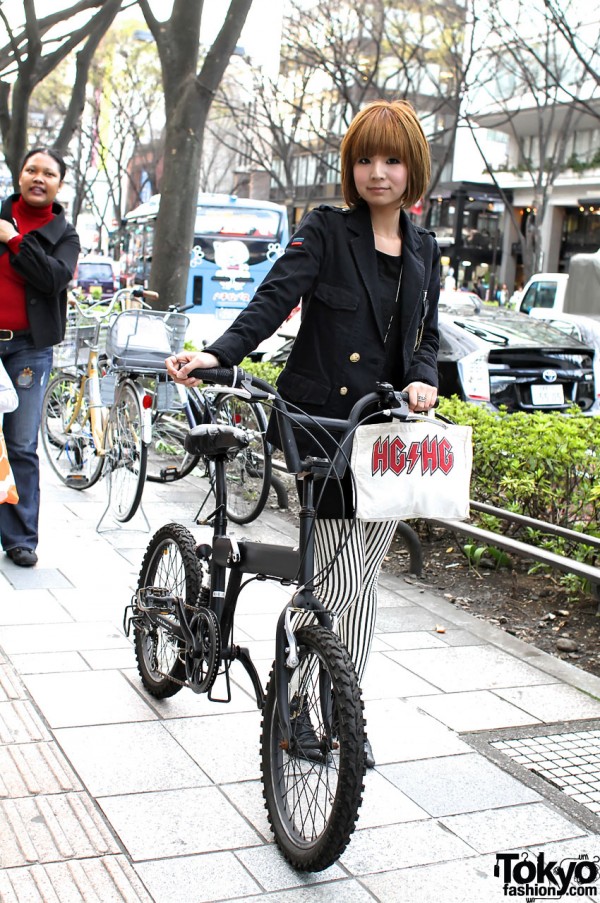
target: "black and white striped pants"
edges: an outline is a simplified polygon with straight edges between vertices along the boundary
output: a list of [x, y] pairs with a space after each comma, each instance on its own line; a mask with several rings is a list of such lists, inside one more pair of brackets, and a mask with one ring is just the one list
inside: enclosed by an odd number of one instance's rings
[[354, 663], [360, 685], [366, 668], [373, 639], [377, 609], [378, 578], [382, 562], [389, 549], [398, 521], [379, 521], [375, 522], [323, 519], [316, 521], [315, 544], [315, 572], [317, 576], [315, 593], [328, 610], [335, 614], [338, 620], [338, 632]]

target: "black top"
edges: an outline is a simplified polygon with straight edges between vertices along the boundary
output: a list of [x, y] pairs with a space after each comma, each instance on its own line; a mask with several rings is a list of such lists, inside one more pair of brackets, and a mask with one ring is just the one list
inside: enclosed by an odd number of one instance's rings
[[402, 269], [402, 255], [392, 256], [376, 249], [377, 264], [379, 280], [381, 307], [379, 312], [380, 324], [385, 339], [385, 357], [382, 375], [384, 381], [392, 381], [396, 356], [397, 342], [401, 320], [399, 314], [400, 304]]

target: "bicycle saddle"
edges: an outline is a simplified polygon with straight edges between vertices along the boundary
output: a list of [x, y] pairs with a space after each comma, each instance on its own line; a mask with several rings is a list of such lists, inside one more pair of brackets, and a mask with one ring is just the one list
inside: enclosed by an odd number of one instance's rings
[[249, 445], [251, 437], [247, 431], [238, 427], [218, 424], [204, 424], [192, 428], [185, 437], [184, 446], [186, 451], [195, 456], [216, 457], [235, 452]]

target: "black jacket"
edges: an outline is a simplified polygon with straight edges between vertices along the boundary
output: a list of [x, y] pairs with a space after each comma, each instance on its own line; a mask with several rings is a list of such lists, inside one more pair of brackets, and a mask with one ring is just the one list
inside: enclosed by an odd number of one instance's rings
[[[80, 250], [80, 242], [76, 229], [67, 221], [62, 205], [54, 203], [52, 209], [55, 218], [41, 228], [35, 229], [23, 236], [18, 253], [12, 254], [5, 243], [0, 243], [0, 254], [9, 252], [11, 265], [25, 280], [27, 313], [34, 345], [38, 348], [54, 345], [63, 340], [66, 324], [67, 288], [75, 270]], [[16, 194], [3, 201], [0, 211], [0, 218], [12, 221], [12, 207], [20, 195]]]
[[[366, 205], [351, 209], [321, 206], [307, 215], [292, 238], [283, 256], [276, 262], [251, 301], [226, 332], [206, 349], [216, 355], [226, 367], [237, 363], [275, 332], [302, 298], [302, 322], [287, 363], [277, 382], [283, 398], [295, 403], [309, 414], [345, 418], [356, 400], [371, 390], [381, 377], [385, 353], [383, 332], [379, 315], [379, 284], [374, 240], [369, 211]], [[437, 386], [437, 355], [438, 349], [437, 312], [440, 284], [440, 252], [432, 233], [415, 226], [402, 211], [403, 271], [399, 302], [401, 322], [393, 382], [398, 390], [415, 380]]]

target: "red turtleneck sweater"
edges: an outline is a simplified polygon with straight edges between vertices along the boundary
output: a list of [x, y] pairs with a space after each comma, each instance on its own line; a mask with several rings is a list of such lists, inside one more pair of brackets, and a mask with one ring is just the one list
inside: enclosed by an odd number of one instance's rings
[[[25, 330], [29, 329], [29, 324], [26, 307], [25, 282], [24, 278], [16, 272], [10, 263], [11, 253], [6, 253], [0, 256], [0, 329]], [[8, 242], [9, 251], [13, 254], [18, 253], [22, 237], [29, 232], [42, 227], [53, 219], [52, 204], [40, 208], [29, 205], [19, 196], [12, 208], [13, 217], [19, 234]]]

